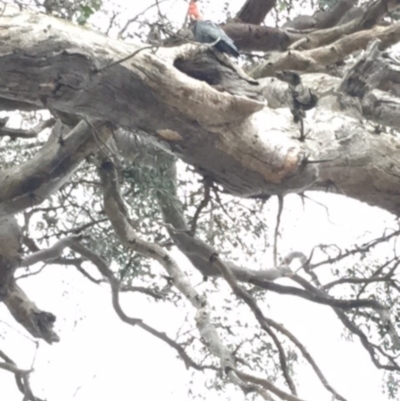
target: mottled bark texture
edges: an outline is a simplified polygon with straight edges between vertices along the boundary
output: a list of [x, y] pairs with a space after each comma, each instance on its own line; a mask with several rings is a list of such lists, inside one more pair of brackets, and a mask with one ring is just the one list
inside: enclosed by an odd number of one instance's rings
[[[53, 110], [84, 117], [91, 121], [104, 120], [131, 131], [139, 129], [151, 136], [164, 149], [175, 154], [204, 174], [210, 176], [233, 194], [246, 197], [288, 193], [320, 188], [333, 183], [340, 192], [394, 212], [399, 213], [397, 163], [393, 157], [398, 145], [398, 137], [385, 135], [377, 136], [372, 126], [359, 118], [358, 107], [343, 106], [352, 103], [352, 96], [334, 91], [319, 102], [318, 107], [308, 113], [305, 123], [311, 130], [306, 141], [301, 143], [297, 138], [299, 130], [287, 110], [268, 107], [260, 97], [260, 87], [246, 81], [212, 54], [204, 53], [199, 58], [199, 47], [194, 45], [158, 50], [155, 55], [149, 50], [141, 51], [125, 62], [107, 66], [138, 50], [136, 46], [126, 44], [43, 15], [6, 12], [1, 21], [0, 69], [4, 72], [0, 78], [0, 99], [26, 105], [27, 109], [49, 107]], [[7, 202], [2, 201], [2, 211], [8, 213]], [[374, 104], [369, 103], [369, 115], [374, 114]], [[192, 60], [197, 60], [195, 68]]]
[[[199, 173], [220, 184], [230, 193], [243, 197], [264, 197], [328, 188], [400, 215], [400, 138], [381, 131], [400, 128], [399, 106], [396, 98], [377, 89], [384, 89], [388, 81], [399, 82], [397, 62], [378, 50], [376, 42], [341, 79], [315, 73], [302, 76], [302, 90], [296, 82], [290, 87], [274, 78], [252, 79], [225, 57], [202, 45], [188, 44], [177, 47], [150, 49], [121, 42], [64, 21], [44, 15], [22, 12], [17, 8], [7, 6], [0, 20], [0, 110], [34, 110], [49, 109], [58, 120], [47, 143], [33, 158], [18, 166], [0, 172], [0, 296], [15, 318], [34, 336], [52, 342], [58, 339], [52, 328], [54, 316], [37, 308], [15, 282], [14, 273], [23, 263], [19, 249], [19, 233], [13, 215], [41, 202], [61, 187], [86, 157], [99, 152], [108, 153], [106, 143], [115, 127], [126, 132], [139, 132], [154, 145], [192, 165]], [[272, 56], [253, 71], [253, 77], [265, 77], [283, 69], [313, 72], [344, 59], [350, 53], [365, 48], [372, 39], [379, 37], [384, 48], [400, 40], [399, 25], [370, 28], [386, 11], [378, 0], [365, 10], [363, 15], [345, 24], [310, 32], [294, 32], [240, 23], [229, 23], [224, 28], [245, 49], [259, 49], [270, 46], [283, 50], [293, 45], [292, 50]], [[191, 261], [206, 272], [215, 273], [215, 269], [203, 257], [208, 251], [186, 232], [170, 232], [179, 247], [192, 249]], [[296, 123], [288, 107], [288, 94], [301, 102], [302, 93], [311, 94], [309, 87], [316, 95], [319, 102]], [[166, 208], [163, 216], [172, 226], [180, 226], [179, 217]], [[248, 272], [230, 265], [237, 278], [247, 281]], [[262, 30], [276, 36], [277, 42], [264, 40]], [[255, 22], [244, 6], [242, 18], [248, 22]]]

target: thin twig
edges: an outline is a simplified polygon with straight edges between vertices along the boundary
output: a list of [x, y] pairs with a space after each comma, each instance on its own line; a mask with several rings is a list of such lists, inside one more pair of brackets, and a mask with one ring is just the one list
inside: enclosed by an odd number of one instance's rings
[[[311, 265], [310, 266], [311, 269], [314, 269], [322, 265], [329, 263], [334, 263], [344, 259], [344, 258], [360, 253], [365, 253], [369, 251], [374, 247], [378, 245], [391, 239], [392, 238], [400, 235], [400, 230], [396, 230], [390, 234], [373, 240], [355, 248], [339, 254], [339, 255], [333, 258], [329, 258]], [[314, 247], [317, 248], [321, 248], [321, 245]]]
[[125, 25], [120, 31], [118, 35], [118, 37], [121, 37], [124, 32], [125, 34], [125, 32], [131, 23], [135, 22], [140, 16], [144, 14], [149, 10], [154, 7], [158, 5], [156, 4], [162, 3], [169, 0], [159, 0], [159, 1], [152, 4], [142, 11], [140, 12], [134, 17], [128, 20]]
[[107, 278], [110, 284], [112, 293], [112, 301], [114, 309], [120, 319], [124, 322], [130, 325], [137, 326], [161, 340], [176, 350], [187, 366], [201, 371], [207, 369], [218, 370], [217, 368], [211, 365], [202, 366], [193, 361], [183, 348], [183, 347], [169, 337], [164, 333], [159, 331], [144, 323], [142, 319], [134, 318], [127, 316], [123, 310], [119, 302], [119, 282], [115, 277], [104, 259], [86, 247], [79, 243], [75, 243], [71, 247], [73, 250], [89, 260], [94, 264], [102, 275]]
[[206, 179], [204, 183], [204, 196], [197, 209], [194, 215], [191, 225], [190, 233], [193, 237], [194, 236], [196, 232], [197, 224], [201, 211], [207, 206], [210, 200], [210, 191], [211, 187], [210, 183]]
[[[82, 119], [88, 124], [91, 129], [91, 131], [100, 151], [107, 157], [113, 156], [114, 160], [118, 160], [116, 155], [102, 139], [100, 134], [96, 127], [84, 116], [82, 116]], [[110, 156], [105, 153], [103, 147], [104, 147], [110, 152]]]
[[0, 15], [0, 18], [3, 16], [7, 6], [7, 3], [4, 2], [4, 5]]
[[283, 209], [284, 199], [282, 195], [278, 195], [278, 209], [276, 227], [275, 226], [274, 243], [273, 255], [274, 261], [274, 266], [278, 266], [278, 249], [277, 251], [278, 245], [278, 240], [279, 230], [281, 219]]
[[145, 50], [157, 48], [155, 49], [158, 49], [158, 46], [145, 46], [138, 49], [131, 54], [121, 59], [111, 63], [103, 67], [96, 70], [96, 73], [99, 73], [104, 71], [114, 66], [122, 63], [134, 57], [141, 52]]

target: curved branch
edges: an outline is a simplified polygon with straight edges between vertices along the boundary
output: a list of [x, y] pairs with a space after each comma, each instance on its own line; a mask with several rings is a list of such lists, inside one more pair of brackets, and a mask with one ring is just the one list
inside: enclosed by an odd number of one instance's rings
[[330, 289], [335, 286], [345, 284], [364, 284], [361, 289], [358, 293], [357, 297], [359, 297], [361, 294], [370, 283], [379, 282], [386, 282], [390, 280], [398, 266], [400, 265], [400, 261], [397, 261], [384, 276], [379, 275], [383, 268], [387, 266], [396, 259], [391, 259], [381, 266], [369, 277], [350, 277], [338, 279], [333, 281], [326, 284], [321, 287], [325, 291]]
[[[216, 253], [215, 249], [200, 239], [192, 236], [182, 211], [182, 205], [177, 195], [176, 176], [176, 166], [174, 161], [170, 159], [167, 170], [162, 174], [168, 180], [169, 192], [159, 190], [157, 196], [165, 224], [171, 237], [178, 248], [204, 276], [218, 276], [219, 272], [209, 261], [210, 256]], [[292, 273], [288, 265], [281, 268], [274, 267], [261, 270], [248, 269], [227, 261], [227, 263], [237, 279], [241, 281], [248, 282], [252, 277], [257, 277], [261, 280], [267, 280], [272, 281]], [[302, 257], [297, 253], [291, 253], [283, 262], [289, 265], [294, 258]]]
[[257, 25], [264, 21], [266, 16], [272, 8], [274, 8], [276, 4], [276, 0], [246, 0], [246, 2], [238, 13], [236, 19], [244, 23], [249, 23]]
[[28, 130], [9, 128], [5, 126], [2, 126], [0, 121], [0, 137], [4, 136], [8, 136], [11, 138], [35, 138], [45, 129], [53, 126], [56, 122], [54, 118], [49, 119], [41, 122], [34, 127]]
[[191, 367], [197, 370], [203, 370], [208, 369], [217, 370], [215, 366], [202, 365], [196, 364], [186, 352], [183, 347], [169, 337], [164, 333], [157, 330], [145, 323], [140, 319], [129, 317], [123, 310], [120, 304], [119, 299], [120, 286], [119, 282], [115, 277], [104, 259], [89, 249], [79, 243], [75, 242], [71, 244], [70, 248], [93, 263], [104, 277], [108, 279], [112, 293], [112, 300], [114, 309], [120, 319], [124, 322], [130, 325], [139, 327], [166, 343], [171, 347], [175, 349], [184, 362], [187, 368]]
[[291, 21], [286, 22], [283, 26], [285, 28], [290, 28], [295, 29], [300, 31], [304, 30], [315, 29], [326, 29], [335, 26], [341, 19], [346, 12], [352, 8], [357, 1], [355, 0], [338, 0], [331, 8], [324, 11], [317, 11], [313, 16], [305, 15], [298, 15]]
[[[261, 26], [254, 23], [247, 23], [229, 22], [221, 26], [224, 30], [235, 42], [241, 51], [262, 51], [264, 52], [288, 50], [291, 45], [304, 39], [302, 43], [301, 47], [305, 49], [314, 49], [328, 44], [338, 40], [342, 37], [348, 35], [371, 28], [390, 10], [397, 7], [397, 4], [391, 3], [389, 9], [387, 0], [378, 0], [372, 2], [364, 11], [353, 20], [345, 24], [325, 29], [320, 29], [304, 31], [299, 30], [276, 28], [265, 26]], [[179, 37], [173, 37], [167, 40], [165, 46], [174, 46], [179, 45], [192, 38], [191, 31], [185, 30], [179, 33]], [[312, 26], [326, 26], [336, 21], [337, 13], [332, 16], [321, 16], [321, 22], [317, 19], [309, 17], [312, 21]]]
[[[176, 59], [198, 52], [198, 46], [190, 45], [177, 49], [159, 49], [155, 55], [145, 50], [132, 59], [99, 73], [99, 68], [132, 53], [137, 47], [80, 29], [42, 15], [35, 15], [34, 25], [30, 15], [18, 12], [14, 15], [5, 15], [0, 23], [0, 65], [0, 98], [12, 99], [43, 107], [43, 98], [55, 111], [84, 116], [90, 121], [106, 118], [112, 123], [130, 131], [141, 130], [167, 152], [173, 153], [196, 168], [203, 175], [208, 175], [233, 195], [255, 198], [304, 191], [308, 189], [325, 189], [327, 184], [332, 182], [345, 194], [396, 213], [400, 210], [397, 191], [400, 179], [396, 173], [392, 155], [400, 139], [393, 137], [371, 135], [369, 127], [351, 107], [335, 107], [334, 112], [324, 105], [317, 106], [303, 123], [312, 125], [311, 139], [300, 143], [296, 138], [297, 129], [285, 110], [272, 110], [263, 103], [245, 96], [237, 96], [189, 77], [173, 67]], [[11, 38], [2, 38], [11, 28], [14, 33]], [[10, 73], [7, 67], [11, 63], [17, 73]], [[7, 45], [19, 50], [12, 53], [7, 51]], [[32, 85], [33, 82], [47, 82], [44, 86]], [[25, 203], [21, 208], [30, 203], [26, 196]], [[355, 147], [360, 151], [351, 152]], [[47, 29], [50, 23], [53, 30]]]
[[[369, 353], [375, 365], [380, 368], [388, 370], [400, 370], [399, 366], [391, 361], [393, 365], [382, 365], [379, 361], [375, 354], [373, 345], [369, 341], [367, 336], [363, 333], [361, 329], [354, 324], [347, 316], [343, 310], [333, 306], [334, 311], [345, 326], [348, 329], [359, 337], [363, 345]], [[400, 340], [395, 328], [390, 319], [388, 311], [384, 308], [380, 307], [380, 308], [375, 309], [380, 316], [383, 326], [387, 327], [389, 335], [392, 341], [392, 346], [398, 350], [400, 347]], [[315, 287], [300, 276], [293, 276], [292, 279], [302, 286], [311, 294], [318, 296], [325, 296], [324, 291]]]
[[272, 327], [287, 337], [300, 351], [305, 360], [308, 362], [314, 371], [325, 388], [335, 396], [337, 400], [346, 401], [346, 399], [337, 392], [329, 383], [323, 374], [319, 367], [306, 348], [291, 332], [282, 325], [269, 318], [265, 317], [266, 322]]
[[337, 25], [341, 19], [357, 2], [357, 0], [339, 0], [329, 9], [322, 12], [318, 12], [315, 16], [316, 23], [315, 26], [316, 29], [326, 29]]
[[28, 373], [31, 371], [19, 369], [16, 365], [10, 363], [4, 362], [0, 362], [0, 369], [6, 370], [12, 373], [17, 374], [21, 374]]
[[375, 349], [378, 349], [380, 352], [380, 347], [374, 346], [368, 339], [368, 338], [359, 327], [358, 327], [347, 317], [343, 311], [338, 309], [334, 309], [334, 310], [338, 317], [342, 322], [343, 324], [350, 332], [354, 334], [359, 338], [361, 343], [367, 351], [372, 361], [377, 368], [386, 370], [391, 371], [395, 371], [400, 372], [400, 366], [391, 359], [391, 365], [381, 363], [375, 353]]
[[253, 78], [258, 79], [263, 77], [272, 76], [278, 71], [285, 70], [293, 70], [307, 72], [314, 72], [323, 71], [324, 67], [341, 61], [353, 52], [366, 48], [370, 41], [377, 39], [381, 40], [381, 44], [382, 48], [386, 48], [396, 43], [400, 40], [400, 22], [386, 27], [376, 27], [372, 29], [354, 33], [344, 37], [331, 44], [313, 49], [309, 50], [301, 51], [294, 50], [279, 54], [275, 54], [268, 60], [253, 69], [250, 74]]
[[80, 240], [82, 236], [80, 235], [73, 235], [68, 237], [67, 237], [60, 240], [51, 247], [46, 249], [40, 250], [23, 258], [21, 262], [20, 267], [27, 267], [39, 262], [48, 262], [58, 258], [62, 255], [63, 250], [67, 247], [70, 247], [72, 243]]
[[43, 401], [42, 399], [35, 396], [34, 395], [31, 389], [29, 381], [29, 377], [32, 370], [25, 370], [18, 368], [14, 361], [10, 358], [2, 351], [0, 349], [0, 357], [6, 362], [0, 362], [0, 369], [6, 370], [14, 373], [18, 389], [24, 396], [24, 401]]
[[370, 308], [378, 311], [386, 309], [378, 302], [372, 299], [363, 299], [351, 300], [336, 299], [326, 295], [317, 293], [310, 293], [299, 288], [290, 286], [286, 286], [268, 281], [261, 280], [253, 277], [249, 282], [261, 288], [282, 294], [297, 296], [316, 303], [327, 305], [345, 310], [356, 308]]
[[21, 259], [20, 248], [21, 231], [16, 219], [12, 217], [0, 219], [0, 302], [4, 302], [9, 311], [16, 321], [22, 325], [33, 337], [43, 339], [50, 344], [60, 340], [53, 328], [56, 317], [51, 313], [40, 310], [29, 298], [25, 292], [17, 285], [14, 275]]
[[[18, 166], [0, 172], [0, 185], [2, 189], [0, 193], [0, 215], [14, 214], [41, 203], [54, 192], [60, 188], [89, 154], [97, 151], [99, 146], [86, 123], [81, 122], [65, 136], [60, 137], [58, 141], [52, 135], [44, 147], [32, 158]], [[101, 133], [103, 141], [111, 136], [111, 130], [104, 125], [98, 129]]]
[[[128, 219], [127, 212], [120, 194], [118, 186], [118, 181], [115, 167], [108, 161], [104, 160], [99, 171], [102, 183], [104, 194], [104, 208], [110, 220], [117, 235], [123, 244], [134, 250], [144, 256], [149, 257], [159, 262], [166, 270], [172, 279], [175, 286], [188, 300], [197, 309], [196, 318], [197, 326], [202, 337], [211, 353], [219, 358], [222, 370], [226, 372], [232, 382], [242, 388], [245, 392], [252, 391], [259, 391], [259, 389], [252, 384], [248, 384], [242, 381], [238, 376], [233, 355], [223, 344], [215, 328], [211, 322], [209, 314], [207, 301], [205, 297], [197, 293], [176, 263], [165, 250], [158, 245], [140, 239], [136, 234]], [[272, 391], [277, 390], [271, 382]], [[297, 396], [290, 400], [298, 401]], [[278, 389], [281, 393], [286, 394], [286, 393]], [[140, 322], [134, 323], [140, 325]]]
[[294, 395], [289, 394], [274, 386], [269, 380], [263, 379], [259, 379], [259, 381], [252, 375], [245, 375], [247, 374], [237, 372], [240, 377], [246, 377], [248, 381], [262, 385], [265, 389], [270, 391], [284, 400], [291, 401], [301, 401], [296, 395], [297, 393], [293, 382], [287, 370], [286, 359], [282, 348], [277, 340], [275, 333], [272, 332], [261, 310], [254, 299], [247, 290], [239, 286], [234, 275], [228, 266], [220, 259], [218, 255], [214, 253], [210, 258], [210, 262], [221, 274], [231, 287], [236, 296], [242, 299], [249, 307], [262, 328], [269, 334], [272, 334], [272, 338], [276, 345], [279, 344], [278, 349], [279, 354], [285, 379], [288, 381], [288, 385]]

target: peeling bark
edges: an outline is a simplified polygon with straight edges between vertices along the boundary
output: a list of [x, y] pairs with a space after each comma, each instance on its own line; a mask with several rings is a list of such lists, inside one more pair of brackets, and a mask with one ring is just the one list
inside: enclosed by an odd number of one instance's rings
[[[176, 48], [159, 48], [156, 54], [144, 49], [132, 58], [108, 68], [103, 68], [139, 50], [136, 46], [117, 41], [46, 16], [19, 13], [4, 16], [0, 22], [1, 35], [13, 35], [0, 42], [0, 98], [43, 108], [43, 98], [52, 110], [77, 116], [83, 115], [89, 120], [107, 119], [111, 123], [132, 132], [139, 131], [151, 137], [162, 149], [173, 153], [205, 175], [224, 186], [227, 191], [243, 197], [262, 197], [266, 195], [300, 192], [309, 189], [324, 189], [333, 183], [340, 192], [373, 205], [382, 207], [394, 213], [399, 213], [399, 202], [397, 164], [394, 155], [399, 144], [399, 138], [385, 135], [375, 136], [375, 128], [359, 119], [361, 114], [357, 103], [344, 94], [327, 96], [305, 118], [306, 128], [313, 127], [307, 141], [299, 142], [299, 127], [294, 123], [288, 110], [273, 109], [259, 100], [259, 89], [237, 76], [222, 62], [195, 45], [187, 45]], [[387, 46], [397, 40], [399, 24], [386, 28], [378, 28], [373, 32], [382, 34]], [[187, 75], [196, 74], [204, 61], [204, 78], [220, 76], [214, 87]], [[239, 83], [239, 92], [231, 93], [235, 80]], [[387, 109], [382, 102], [376, 112], [381, 114]], [[179, 66], [186, 74], [175, 68], [177, 60], [183, 60]], [[358, 34], [366, 44], [365, 31]], [[325, 49], [311, 50], [323, 54]], [[26, 201], [18, 210], [30, 204]], [[368, 106], [374, 108], [371, 98]], [[191, 63], [191, 57], [198, 61]]]
[[[105, 66], [132, 53], [136, 48], [48, 17], [40, 15], [19, 14], [12, 17], [3, 17], [2, 24], [13, 32], [12, 41], [2, 42], [7, 49], [1, 49], [0, 68], [5, 72], [0, 79], [0, 97], [25, 102], [43, 107], [41, 99], [45, 98], [48, 105], [54, 110], [78, 115], [83, 114], [91, 121], [106, 117], [111, 123], [131, 130], [140, 129], [155, 137], [166, 149], [173, 152], [205, 174], [210, 174], [234, 193], [250, 196], [264, 192], [264, 187], [270, 192], [278, 188], [295, 187], [300, 191], [315, 180], [315, 168], [306, 166], [300, 177], [302, 154], [300, 145], [288, 139], [282, 140], [281, 132], [290, 127], [275, 119], [274, 128], [265, 124], [274, 118], [270, 110], [264, 107], [264, 103], [245, 97], [217, 91], [205, 83], [191, 78], [175, 69], [172, 62], [196, 48], [192, 45], [177, 49], [159, 50], [156, 56], [147, 51], [143, 51], [130, 60], [99, 72], [92, 72], [95, 67]], [[17, 53], [6, 52], [10, 47], [21, 50]], [[8, 72], [8, 65], [13, 65], [13, 70]], [[12, 89], [17, 83], [18, 91]]]
[[47, 343], [51, 344], [60, 340], [58, 336], [53, 329], [56, 317], [53, 313], [42, 311], [30, 300], [22, 289], [18, 286], [14, 280], [13, 280], [8, 289], [8, 296], [4, 299], [4, 303], [16, 321], [20, 323], [33, 337], [45, 340]]

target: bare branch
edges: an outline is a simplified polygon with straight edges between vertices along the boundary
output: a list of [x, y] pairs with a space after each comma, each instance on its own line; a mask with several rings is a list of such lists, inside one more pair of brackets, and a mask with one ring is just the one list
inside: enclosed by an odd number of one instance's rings
[[[63, 138], [62, 143], [57, 142], [50, 139], [44, 147], [32, 158], [23, 164], [0, 172], [0, 186], [2, 190], [0, 194], [0, 215], [7, 214], [14, 214], [32, 206], [42, 203], [48, 196], [61, 187], [85, 158], [91, 153], [96, 152], [97, 148], [96, 142], [90, 132], [90, 129], [85, 122], [81, 122]], [[111, 134], [111, 130], [104, 125], [99, 129], [106, 140]]]
[[273, 251], [274, 263], [275, 266], [278, 266], [278, 240], [279, 232], [281, 217], [283, 209], [283, 205], [284, 199], [283, 201], [283, 196], [279, 195], [278, 198], [278, 208], [277, 219], [274, 236], [274, 247]]
[[119, 282], [115, 277], [105, 261], [95, 253], [79, 243], [73, 243], [70, 248], [89, 260], [96, 266], [101, 274], [106, 278], [107, 278], [110, 284], [112, 293], [112, 300], [114, 309], [121, 320], [129, 325], [138, 326], [161, 340], [176, 350], [183, 360], [188, 368], [191, 367], [200, 370], [211, 369], [216, 370], [216, 368], [212, 366], [202, 366], [193, 361], [187, 354], [181, 346], [170, 338], [164, 333], [158, 331], [145, 323], [140, 319], [130, 317], [125, 314], [119, 302], [119, 298], [120, 286]]
[[[366, 243], [344, 252], [340, 252], [337, 257], [331, 257], [325, 260], [310, 265], [310, 269], [314, 269], [320, 266], [324, 265], [328, 263], [335, 263], [344, 259], [350, 256], [361, 254], [365, 254], [378, 245], [387, 242], [391, 239], [400, 236], [400, 230], [396, 230], [391, 233], [370, 241]], [[325, 247], [320, 245], [313, 249], [321, 247], [321, 248]]]
[[122, 28], [118, 34], [118, 37], [122, 37], [122, 36], [132, 23], [136, 22], [139, 18], [139, 17], [143, 15], [149, 10], [152, 8], [153, 8], [166, 1], [168, 0], [158, 0], [149, 6], [144, 9], [144, 10], [140, 12], [135, 16], [127, 21], [123, 28]]
[[[341, 299], [336, 299], [322, 293], [310, 293], [296, 287], [282, 285], [268, 281], [255, 278], [253, 278], [248, 281], [254, 284], [261, 288], [279, 293], [297, 296], [308, 300], [314, 302], [342, 309], [344, 310], [356, 308], [371, 308], [378, 311], [386, 309], [378, 302], [372, 299], [345, 300]], [[298, 279], [298, 275], [296, 279]]]
[[145, 294], [157, 300], [163, 299], [164, 298], [162, 292], [157, 291], [153, 289], [145, 287], [122, 284], [120, 287], [120, 292], [136, 292]]
[[24, 396], [24, 401], [44, 401], [34, 395], [30, 386], [30, 374], [33, 370], [27, 370], [19, 369], [13, 360], [7, 356], [4, 352], [0, 350], [0, 357], [6, 362], [0, 362], [0, 369], [6, 370], [14, 373], [17, 385], [19, 390]]
[[400, 367], [393, 359], [387, 358], [390, 360], [390, 364], [382, 364], [379, 359], [375, 353], [375, 350], [381, 351], [380, 347], [373, 344], [369, 341], [367, 336], [363, 332], [360, 328], [355, 325], [346, 315], [343, 311], [338, 309], [334, 309], [336, 314], [343, 324], [350, 332], [354, 334], [359, 338], [361, 343], [369, 354], [371, 359], [375, 366], [379, 369], [383, 369], [389, 371], [400, 371]]
[[4, 362], [0, 362], [0, 369], [6, 370], [12, 373], [17, 374], [21, 374], [28, 373], [31, 371], [23, 370], [19, 369], [19, 368], [12, 364]]
[[55, 124], [56, 120], [53, 118], [43, 121], [41, 121], [38, 125], [33, 128], [28, 130], [9, 128], [0, 124], [0, 137], [4, 136], [8, 136], [11, 138], [22, 138], [26, 139], [33, 138], [37, 137], [44, 129], [51, 127]]
[[347, 71], [340, 84], [338, 90], [351, 96], [361, 98], [373, 89], [379, 86], [379, 84], [389, 75], [389, 67], [387, 63], [380, 58], [381, 54], [379, 50], [380, 40], [373, 40], [368, 46], [366, 50], [362, 53], [352, 67]]
[[329, 383], [316, 363], [304, 345], [288, 330], [282, 325], [269, 318], [265, 317], [266, 322], [272, 327], [284, 335], [299, 348], [302, 355], [311, 366], [314, 371], [325, 388], [335, 396], [337, 400], [346, 401], [346, 399], [337, 392]]
[[192, 221], [191, 224], [190, 234], [193, 236], [195, 235], [197, 226], [197, 222], [199, 218], [201, 212], [208, 204], [210, 200], [210, 195], [211, 185], [206, 180], [204, 184], [204, 197], [197, 208]]
[[345, 284], [364, 284], [357, 296], [358, 298], [365, 289], [368, 284], [376, 282], [382, 282], [389, 281], [395, 270], [399, 265], [400, 261], [397, 262], [388, 273], [382, 276], [379, 275], [379, 271], [381, 271], [384, 267], [393, 262], [394, 258], [384, 264], [375, 272], [369, 277], [348, 277], [338, 279], [326, 284], [322, 286], [322, 289], [328, 290], [335, 286]]
[[[240, 380], [237, 374], [234, 359], [230, 351], [223, 345], [215, 328], [210, 319], [207, 300], [201, 295], [197, 293], [176, 263], [164, 249], [157, 245], [140, 239], [136, 234], [127, 216], [127, 212], [119, 191], [117, 175], [114, 166], [108, 161], [103, 161], [102, 165], [99, 170], [104, 192], [104, 207], [117, 235], [123, 244], [134, 250], [144, 256], [149, 257], [159, 262], [166, 270], [172, 279], [175, 286], [188, 300], [197, 310], [196, 318], [197, 326], [202, 337], [211, 353], [219, 358], [222, 370], [227, 373], [231, 381], [240, 387], [246, 392], [251, 391], [259, 391], [259, 389]], [[143, 323], [137, 322], [135, 324], [141, 325]]]
[[366, 48], [369, 42], [375, 39], [379, 39], [382, 44], [382, 48], [386, 48], [396, 43], [400, 40], [400, 23], [396, 23], [387, 27], [376, 27], [369, 30], [354, 33], [342, 38], [331, 44], [313, 49], [301, 51], [290, 51], [273, 55], [268, 61], [261, 64], [253, 69], [249, 75], [256, 79], [269, 76], [273, 76], [277, 71], [286, 70], [306, 71], [309, 72], [321, 71], [324, 66], [336, 63], [355, 51]]
[[[278, 339], [269, 326], [261, 310], [251, 295], [244, 289], [238, 285], [235, 277], [227, 265], [223, 263], [216, 253], [210, 257], [210, 262], [220, 271], [222, 275], [231, 287], [234, 293], [248, 305], [262, 328], [270, 335], [278, 349], [283, 374], [287, 383], [293, 394], [297, 394], [295, 386], [292, 380], [287, 367], [286, 358], [284, 351]], [[296, 397], [294, 397], [275, 387], [272, 383], [264, 379], [264, 383], [263, 387], [285, 400], [300, 400]]]
[[[362, 330], [358, 327], [350, 320], [342, 309], [335, 306], [336, 305], [331, 305], [339, 318], [346, 327], [360, 338], [361, 342], [368, 352], [372, 360], [377, 367], [388, 370], [400, 370], [399, 366], [391, 360], [392, 365], [382, 365], [375, 354], [375, 348], [380, 349], [380, 347], [374, 347]], [[391, 338], [393, 347], [399, 350], [400, 346], [400, 340], [396, 330], [389, 316], [388, 310], [378, 303], [378, 307], [373, 308], [380, 316], [383, 326], [387, 327], [388, 333]], [[324, 291], [315, 287], [304, 279], [297, 275], [292, 277], [293, 280], [305, 288], [307, 292], [316, 297], [325, 296]], [[371, 300], [375, 303], [377, 301]]]
[[23, 258], [21, 262], [21, 267], [27, 267], [39, 262], [48, 262], [58, 258], [62, 255], [63, 250], [67, 247], [70, 247], [72, 243], [80, 240], [82, 236], [80, 235], [73, 235], [68, 237], [67, 237], [60, 240], [55, 244], [51, 247], [34, 253]]
[[134, 57], [141, 52], [145, 50], [148, 50], [156, 48], [153, 46], [144, 46], [136, 50], [131, 54], [119, 60], [117, 60], [101, 68], [96, 71], [98, 73], [100, 73], [106, 70], [122, 63]]

